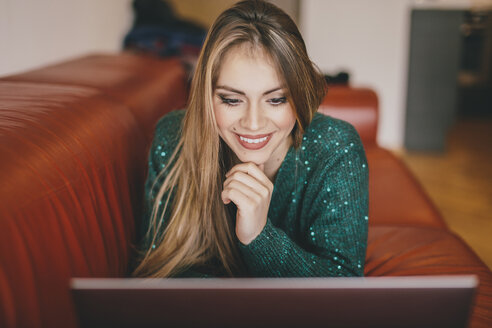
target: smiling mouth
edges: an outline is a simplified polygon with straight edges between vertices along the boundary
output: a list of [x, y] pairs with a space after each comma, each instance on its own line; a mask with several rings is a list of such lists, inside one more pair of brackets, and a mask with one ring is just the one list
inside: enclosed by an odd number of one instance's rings
[[236, 134], [237, 139], [241, 145], [242, 146], [247, 149], [252, 150], [257, 150], [263, 148], [269, 141], [270, 140], [273, 133], [269, 133], [271, 134], [264, 135], [252, 136], [247, 135], [249, 136], [240, 135]]
[[244, 141], [251, 144], [254, 143], [258, 143], [266, 141], [268, 137], [259, 138], [255, 139], [251, 139], [240, 136], [239, 135], [240, 140]]

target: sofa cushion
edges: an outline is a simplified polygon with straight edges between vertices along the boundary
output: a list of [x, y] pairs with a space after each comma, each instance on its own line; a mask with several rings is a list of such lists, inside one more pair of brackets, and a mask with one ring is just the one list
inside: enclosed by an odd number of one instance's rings
[[369, 170], [369, 225], [375, 225], [386, 224], [408, 226], [424, 226], [440, 228], [446, 228], [445, 222], [419, 183], [404, 164], [390, 152], [380, 147], [365, 147]]
[[380, 226], [370, 226], [369, 232], [365, 271], [365, 276], [405, 276], [428, 275], [465, 275], [470, 274], [477, 275], [480, 281], [471, 317], [471, 328], [492, 327], [492, 273], [488, 268], [460, 238], [448, 230], [422, 227]]
[[68, 287], [69, 278], [76, 276], [123, 276], [127, 273], [135, 227], [134, 218], [140, 211], [147, 154], [145, 140], [132, 113], [128, 108], [105, 97], [99, 90], [87, 87], [5, 81], [0, 81], [0, 229], [0, 315], [0, 326], [37, 327], [71, 327], [74, 319]]

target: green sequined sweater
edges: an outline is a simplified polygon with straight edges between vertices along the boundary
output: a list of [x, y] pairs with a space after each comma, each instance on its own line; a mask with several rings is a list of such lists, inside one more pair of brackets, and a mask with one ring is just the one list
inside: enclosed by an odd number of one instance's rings
[[[236, 238], [245, 268], [244, 276], [259, 277], [306, 277], [363, 276], [366, 251], [368, 224], [368, 166], [364, 150], [359, 135], [349, 123], [316, 113], [311, 123], [304, 133], [302, 144], [299, 149], [290, 148], [283, 161], [276, 176], [266, 224], [262, 232], [249, 245], [244, 245]], [[150, 209], [164, 177], [152, 187], [157, 175], [165, 166], [177, 144], [180, 134], [184, 110], [172, 112], [161, 118], [157, 125], [149, 156], [149, 170], [145, 188], [146, 208], [143, 219], [142, 232], [145, 233], [150, 217]], [[210, 271], [194, 268], [179, 275], [181, 277], [204, 277], [215, 276]], [[140, 243], [146, 247], [150, 243], [144, 235]]]

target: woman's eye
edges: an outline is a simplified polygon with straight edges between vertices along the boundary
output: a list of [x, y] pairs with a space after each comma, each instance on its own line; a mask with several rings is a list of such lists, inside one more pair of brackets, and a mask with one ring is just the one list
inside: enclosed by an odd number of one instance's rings
[[222, 103], [232, 106], [234, 106], [238, 105], [241, 101], [240, 99], [234, 98], [229, 98], [225, 96], [221, 95], [219, 95], [220, 100], [221, 98]]
[[268, 100], [268, 102], [272, 105], [276, 106], [286, 103], [287, 100], [286, 97], [280, 97], [278, 98], [273, 98]]

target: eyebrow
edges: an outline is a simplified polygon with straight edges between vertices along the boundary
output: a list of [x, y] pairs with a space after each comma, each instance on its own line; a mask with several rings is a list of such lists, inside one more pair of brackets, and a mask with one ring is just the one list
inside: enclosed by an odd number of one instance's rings
[[[245, 92], [241, 91], [225, 85], [219, 85], [221, 86], [217, 86], [216, 89], [221, 89], [225, 90], [242, 95], [245, 95]], [[263, 93], [263, 95], [266, 95], [274, 92], [283, 89], [283, 87], [276, 87]]]

